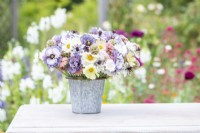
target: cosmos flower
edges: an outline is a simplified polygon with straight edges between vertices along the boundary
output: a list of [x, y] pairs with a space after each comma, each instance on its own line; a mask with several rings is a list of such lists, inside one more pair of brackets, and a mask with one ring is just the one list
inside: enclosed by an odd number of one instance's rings
[[133, 30], [130, 35], [131, 38], [138, 37], [138, 38], [142, 38], [144, 36], [144, 32], [143, 32], [140, 30]]
[[67, 71], [71, 74], [75, 74], [77, 72], [81, 70], [82, 66], [81, 60], [81, 56], [78, 54], [76, 54], [72, 56], [69, 58], [69, 63], [67, 64], [69, 64], [67, 68]]
[[79, 38], [75, 37], [74, 38], [64, 39], [61, 40], [63, 44], [62, 49], [63, 52], [67, 53], [71, 52], [71, 50], [74, 45], [78, 45], [82, 43], [80, 42]]
[[107, 70], [110, 72], [114, 72], [116, 67], [115, 63], [112, 59], [108, 59], [105, 64], [106, 71]]
[[97, 56], [87, 52], [84, 52], [82, 58], [82, 62], [84, 66], [88, 65], [89, 64], [94, 64], [97, 60]]
[[61, 49], [57, 46], [50, 46], [52, 47], [48, 47], [45, 52], [44, 59], [45, 63], [49, 66], [47, 67], [53, 68], [57, 67], [61, 61]]
[[90, 65], [86, 66], [83, 70], [83, 74], [85, 74], [85, 76], [89, 79], [97, 79], [95, 78], [99, 76], [99, 75], [95, 66], [93, 65]]
[[189, 71], [185, 72], [185, 79], [188, 80], [193, 80], [191, 79], [195, 78], [195, 74], [193, 73], [194, 72]]
[[106, 42], [104, 40], [100, 39], [99, 38], [96, 42], [96, 43], [98, 47], [100, 52], [101, 51], [106, 50]]

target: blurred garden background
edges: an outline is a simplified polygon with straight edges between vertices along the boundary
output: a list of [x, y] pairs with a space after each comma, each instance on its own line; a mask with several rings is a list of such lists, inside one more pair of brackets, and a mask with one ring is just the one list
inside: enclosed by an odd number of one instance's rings
[[20, 105], [25, 104], [35, 104], [70, 103], [68, 85], [68, 81], [57, 71], [52, 72], [39, 60], [38, 55], [46, 45], [46, 41], [54, 35], [60, 33], [64, 30], [76, 30], [81, 33], [86, 32], [92, 27], [99, 26], [105, 30], [115, 30], [117, 34], [122, 34], [133, 41], [137, 42], [141, 47], [141, 59], [143, 63], [143, 67], [139, 68], [131, 75], [125, 78], [122, 76], [115, 77], [106, 81], [103, 99], [103, 104], [112, 103], [161, 103], [200, 102], [200, 7], [200, 0], [41, 0], [0, 0], [0, 96], [0, 130], [5, 131], [9, 125]]

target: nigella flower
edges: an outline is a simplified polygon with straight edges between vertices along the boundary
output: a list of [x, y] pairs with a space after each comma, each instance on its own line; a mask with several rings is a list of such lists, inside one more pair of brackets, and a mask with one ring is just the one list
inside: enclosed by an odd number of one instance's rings
[[188, 80], [192, 80], [195, 76], [196, 75], [192, 72], [191, 71], [187, 71], [185, 74], [185, 79]]
[[74, 74], [79, 71], [80, 71], [82, 67], [81, 64], [81, 56], [78, 54], [75, 55], [70, 57], [69, 59], [69, 63], [67, 64], [69, 64], [67, 68], [67, 70], [70, 74]]
[[74, 54], [79, 54], [83, 53], [83, 51], [84, 45], [78, 44], [76, 44], [72, 46], [71, 53]]
[[45, 52], [43, 56], [43, 58], [45, 62], [49, 68], [54, 68], [58, 66], [61, 61], [61, 49], [57, 46], [50, 46], [52, 47], [48, 47]]
[[115, 51], [114, 49], [113, 54], [114, 61], [116, 65], [116, 69], [118, 70], [122, 69], [124, 63], [124, 59], [122, 55], [123, 54], [120, 54], [116, 49]]
[[133, 30], [130, 35], [131, 38], [138, 37], [138, 38], [142, 38], [144, 36], [144, 32], [143, 32], [140, 30]]

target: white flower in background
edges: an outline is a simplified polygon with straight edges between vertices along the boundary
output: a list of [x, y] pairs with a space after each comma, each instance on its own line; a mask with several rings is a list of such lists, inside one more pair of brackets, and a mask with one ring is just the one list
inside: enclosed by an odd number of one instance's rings
[[33, 105], [36, 104], [40, 104], [40, 99], [33, 96], [32, 96], [30, 100], [30, 103], [28, 103]]
[[40, 58], [40, 54], [39, 50], [36, 50], [34, 54], [34, 58], [33, 62], [36, 63], [38, 63]]
[[138, 79], [139, 79], [144, 83], [146, 83], [146, 69], [143, 67], [136, 69], [134, 72], [135, 77]]
[[47, 75], [45, 75], [43, 82], [43, 88], [46, 89], [51, 88], [53, 85], [52, 81], [51, 76]]
[[132, 42], [127, 42], [126, 45], [127, 49], [129, 49], [131, 51], [136, 51], [137, 48], [136, 45], [139, 45]]
[[6, 111], [5, 110], [0, 108], [0, 122], [4, 122], [6, 119]]
[[157, 70], [157, 74], [161, 75], [165, 74], [165, 69], [161, 68]]
[[4, 83], [2, 83], [1, 88], [2, 88], [0, 92], [1, 92], [1, 96], [0, 94], [1, 98], [1, 100], [5, 101], [8, 96], [10, 96], [10, 91], [7, 86], [6, 87]]
[[19, 45], [19, 46], [14, 47], [12, 53], [14, 57], [19, 57], [21, 59], [24, 57], [25, 53], [25, 52], [22, 46]]
[[113, 47], [120, 52], [118, 53], [121, 53], [124, 57], [126, 55], [128, 51], [127, 52], [127, 48], [126, 45], [120, 44], [116, 45]]
[[193, 63], [189, 60], [186, 60], [184, 63], [185, 66], [191, 66], [192, 64]]
[[34, 63], [32, 67], [31, 75], [34, 81], [35, 80], [42, 80], [44, 78], [45, 74], [44, 75], [44, 70], [43, 66], [39, 63]]
[[50, 29], [50, 18], [48, 17], [43, 17], [40, 19], [39, 26], [39, 30], [44, 31], [46, 31]]
[[138, 5], [137, 6], [137, 10], [142, 13], [146, 12], [146, 8], [141, 4], [140, 4]]
[[165, 48], [166, 51], [168, 52], [172, 50], [172, 46], [170, 45], [166, 45]]
[[161, 11], [162, 11], [164, 7], [162, 7], [164, 6], [160, 3], [157, 4], [157, 9]]
[[107, 71], [111, 72], [115, 71], [116, 66], [113, 60], [112, 59], [108, 59], [105, 64], [106, 70], [109, 70]]
[[31, 43], [32, 44], [38, 44], [39, 42], [39, 34], [37, 25], [34, 23], [28, 28], [26, 38], [27, 42]]
[[9, 80], [14, 79], [12, 78], [16, 75], [19, 75], [21, 72], [21, 66], [18, 62], [14, 63], [12, 61], [8, 60], [3, 60], [0, 62], [2, 73], [2, 77], [4, 81]]
[[19, 87], [20, 91], [25, 92], [27, 88], [28, 89], [32, 89], [31, 90], [35, 89], [35, 85], [34, 81], [30, 78], [25, 78], [27, 79], [21, 79], [20, 82], [20, 89]]
[[62, 101], [64, 97], [63, 93], [65, 89], [65, 87], [63, 83], [63, 82], [60, 81], [58, 87], [57, 87], [53, 89], [49, 89], [48, 92], [48, 98], [52, 99], [53, 103], [57, 103], [61, 101], [61, 99]]
[[148, 4], [147, 8], [149, 8], [147, 9], [151, 11], [155, 9], [155, 5], [151, 3], [152, 4]]
[[145, 63], [150, 61], [151, 59], [151, 54], [150, 50], [146, 49], [142, 49], [140, 53], [140, 56], [141, 62]]
[[148, 85], [149, 90], [150, 89], [154, 89], [155, 88], [155, 84], [151, 83]]
[[110, 90], [108, 94], [108, 100], [112, 100], [116, 94], [116, 91], [114, 90]]
[[102, 24], [103, 29], [106, 30], [111, 30], [112, 26], [111, 28], [111, 25], [109, 21], [104, 21]]
[[51, 25], [55, 28], [59, 28], [63, 26], [63, 25], [66, 21], [67, 17], [66, 13], [66, 9], [59, 8], [55, 11], [54, 16], [53, 14], [50, 18]]

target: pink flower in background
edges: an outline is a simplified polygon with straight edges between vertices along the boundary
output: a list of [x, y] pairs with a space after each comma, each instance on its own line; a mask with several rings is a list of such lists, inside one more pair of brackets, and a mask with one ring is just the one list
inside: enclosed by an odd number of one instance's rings
[[197, 61], [197, 57], [193, 56], [191, 59], [192, 63], [198, 62]]
[[122, 36], [128, 37], [128, 33], [127, 33], [123, 30], [116, 30], [115, 33], [119, 35], [124, 35]]
[[142, 38], [144, 36], [144, 32], [140, 30], [133, 30], [130, 35], [131, 38], [138, 37], [138, 38]]
[[200, 48], [197, 48], [196, 52], [199, 56], [200, 54]]
[[178, 68], [176, 71], [177, 74], [181, 74], [183, 71], [183, 69], [182, 68]]
[[143, 102], [146, 103], [155, 103], [154, 96], [150, 96], [145, 99], [144, 100]]
[[175, 47], [180, 48], [184, 45], [181, 43], [177, 43], [176, 42]]
[[187, 71], [185, 74], [185, 79], [188, 80], [192, 80], [195, 76], [196, 75], [192, 72], [191, 71]]
[[169, 26], [165, 29], [168, 31], [174, 31], [174, 30], [173, 26]]

